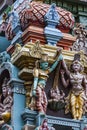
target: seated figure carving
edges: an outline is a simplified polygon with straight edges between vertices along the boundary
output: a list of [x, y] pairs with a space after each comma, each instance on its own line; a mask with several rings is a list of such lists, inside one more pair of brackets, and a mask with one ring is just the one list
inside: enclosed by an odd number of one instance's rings
[[54, 89], [53, 87], [50, 91], [50, 96], [53, 101], [60, 101], [64, 102], [64, 97], [65, 95], [63, 91], [61, 89], [61, 93], [60, 94], [60, 90], [57, 88]]
[[7, 79], [5, 78], [2, 85], [2, 93], [0, 97], [0, 127], [7, 122], [8, 122], [11, 117], [11, 107], [13, 103], [13, 101], [11, 89], [9, 85], [7, 83]]

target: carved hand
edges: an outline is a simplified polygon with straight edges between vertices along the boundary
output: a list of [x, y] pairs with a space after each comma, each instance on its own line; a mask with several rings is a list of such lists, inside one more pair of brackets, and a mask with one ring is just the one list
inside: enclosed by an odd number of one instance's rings
[[62, 69], [60, 70], [61, 76], [64, 76], [65, 71]]

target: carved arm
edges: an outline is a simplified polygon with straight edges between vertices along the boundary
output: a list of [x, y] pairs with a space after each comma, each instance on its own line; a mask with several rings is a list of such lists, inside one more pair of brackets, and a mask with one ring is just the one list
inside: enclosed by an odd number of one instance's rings
[[62, 54], [60, 54], [56, 61], [55, 61], [51, 67], [50, 66], [49, 72], [51, 72], [55, 69], [59, 62], [59, 60], [60, 62], [63, 58]]
[[36, 68], [34, 68], [33, 73], [34, 78], [33, 87], [32, 96], [36, 96], [36, 90], [38, 83], [39, 70]]
[[87, 80], [85, 76], [83, 78], [83, 84], [85, 88], [85, 94], [87, 98]]
[[65, 62], [63, 58], [62, 63], [62, 65], [65, 71], [68, 76], [70, 75], [70, 71], [69, 71]]
[[69, 85], [69, 79], [65, 80], [64, 73], [65, 73], [62, 69], [61, 71], [60, 74], [61, 72], [61, 77], [62, 83], [65, 88]]

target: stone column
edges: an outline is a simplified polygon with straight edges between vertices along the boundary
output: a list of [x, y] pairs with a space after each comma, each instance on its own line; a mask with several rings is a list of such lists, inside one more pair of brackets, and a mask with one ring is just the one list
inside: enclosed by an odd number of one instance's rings
[[13, 95], [13, 103], [11, 115], [12, 115], [11, 120], [11, 126], [12, 126], [14, 130], [21, 130], [21, 129], [23, 125], [23, 121], [21, 117], [21, 113], [22, 113], [25, 107], [25, 95], [24, 82], [22, 80], [16, 79], [11, 79], [9, 82], [12, 89]]

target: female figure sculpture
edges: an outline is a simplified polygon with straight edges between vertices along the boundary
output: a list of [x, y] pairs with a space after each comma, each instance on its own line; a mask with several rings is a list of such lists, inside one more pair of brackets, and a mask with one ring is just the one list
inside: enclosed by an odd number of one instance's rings
[[71, 63], [71, 68], [72, 72], [69, 72], [64, 61], [64, 59], [62, 62], [63, 66], [65, 69], [69, 77], [66, 81], [64, 75], [64, 71], [61, 71], [61, 78], [63, 85], [63, 86], [67, 87], [69, 84], [70, 82], [70, 85], [71, 89], [69, 94], [67, 98], [66, 99], [66, 111], [64, 112], [68, 113], [70, 110], [74, 119], [81, 119], [82, 117], [83, 111], [83, 107], [84, 103], [87, 98], [86, 99], [87, 93], [87, 84], [86, 77], [82, 74], [80, 73], [83, 68], [81, 63], [79, 63], [81, 62], [77, 60], [73, 61], [72, 65]]
[[39, 62], [39, 68], [36, 66], [33, 71], [34, 79], [32, 94], [32, 96], [36, 98], [36, 108], [39, 113], [44, 113], [44, 114], [46, 113], [47, 103], [47, 99], [44, 89], [46, 85], [46, 82], [48, 78], [48, 74], [53, 71], [56, 67], [60, 60], [62, 60], [62, 56], [60, 53], [60, 55], [57, 59], [53, 64], [51, 67], [49, 67], [48, 62], [48, 55], [46, 54], [42, 54], [41, 60]]

